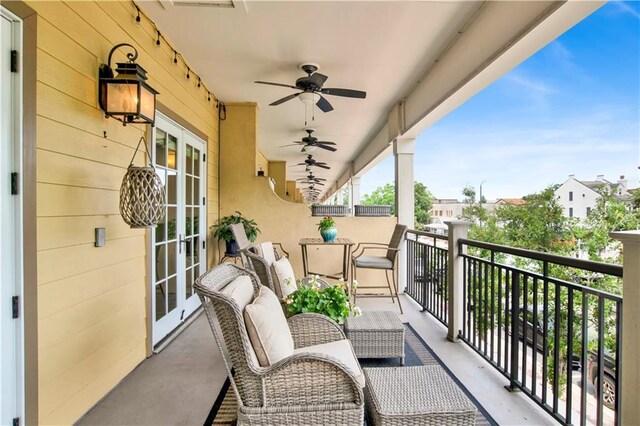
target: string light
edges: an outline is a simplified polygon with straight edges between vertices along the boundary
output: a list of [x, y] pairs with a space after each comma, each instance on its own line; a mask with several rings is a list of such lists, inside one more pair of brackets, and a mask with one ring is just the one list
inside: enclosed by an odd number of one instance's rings
[[[161, 38], [165, 43], [173, 52], [173, 64], [179, 65], [180, 60], [186, 69], [186, 78], [191, 80], [191, 74], [193, 73], [194, 77], [198, 79], [197, 87], [199, 88], [203, 87], [207, 94], [207, 101], [211, 102], [212, 93], [202, 81], [201, 77], [196, 73], [192, 71], [182, 55], [173, 47], [161, 33], [157, 26], [139, 7], [134, 0], [130, 1], [134, 5], [136, 15], [135, 18], [136, 23], [141, 23], [142, 16], [146, 19], [156, 32], [156, 37], [155, 44], [160, 47], [161, 43]], [[215, 105], [216, 109], [220, 109], [219, 101], [214, 96]]]

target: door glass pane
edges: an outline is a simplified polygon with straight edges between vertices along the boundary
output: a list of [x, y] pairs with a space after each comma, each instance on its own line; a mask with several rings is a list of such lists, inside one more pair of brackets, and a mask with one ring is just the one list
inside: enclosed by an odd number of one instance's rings
[[168, 207], [167, 212], [167, 240], [176, 240], [176, 207]]
[[194, 159], [194, 163], [193, 174], [196, 176], [200, 176], [200, 152], [198, 149], [194, 148], [194, 153], [193, 155]]
[[193, 204], [195, 205], [199, 205], [200, 203], [200, 181], [198, 178], [194, 178], [193, 184], [194, 198], [193, 196], [194, 201]]
[[186, 297], [189, 298], [193, 293], [192, 284], [193, 286], [193, 280], [194, 268], [193, 268], [186, 270]]
[[191, 237], [187, 237], [187, 239], [185, 243], [187, 248], [186, 253], [186, 267], [187, 267], [191, 266], [194, 247], [193, 244], [193, 240]]
[[155, 230], [155, 238], [156, 242], [163, 242], [165, 239], [166, 231], [165, 233], [166, 227], [166, 217], [165, 217], [162, 222], [159, 222]]
[[156, 165], [162, 166], [166, 166], [166, 144], [167, 133], [157, 128], [156, 133], [156, 145], [155, 143], [156, 151]]
[[194, 248], [192, 258], [192, 264], [198, 264], [199, 260], [199, 248], [200, 246], [199, 237], [195, 236], [193, 240], [194, 244]]
[[156, 285], [156, 293], [155, 298], [156, 300], [155, 319], [157, 321], [166, 315], [166, 299], [165, 301], [166, 293], [166, 281]]
[[188, 236], [192, 235], [193, 230], [192, 221], [192, 208], [188, 206], [185, 210], [186, 220], [185, 226], [186, 230], [186, 235]]
[[167, 273], [169, 277], [175, 275], [177, 270], [176, 265], [178, 257], [177, 248], [177, 242], [172, 242], [167, 245]]
[[177, 281], [175, 277], [168, 279], [168, 310], [169, 312], [176, 308], [177, 304], [177, 289], [176, 285]]
[[200, 209], [196, 206], [193, 210], [193, 221], [194, 225], [193, 226], [194, 230], [193, 235], [199, 236], [199, 221]]
[[177, 154], [178, 156], [177, 139], [173, 135], [169, 135], [168, 148], [167, 167], [171, 169], [177, 169]]
[[163, 280], [166, 276], [166, 247], [165, 243], [160, 245], [156, 246], [155, 251], [156, 249], [156, 281]]
[[189, 174], [193, 174], [193, 151], [192, 146], [188, 145], [186, 147], [186, 173]]
[[186, 180], [186, 186], [185, 190], [186, 200], [186, 205], [192, 205], [193, 203], [193, 197], [192, 193], [193, 183], [193, 179], [191, 176], [187, 176], [185, 180]]
[[174, 205], [177, 203], [177, 186], [176, 188], [177, 180], [177, 173], [172, 170], [168, 171], [167, 194], [167, 203]]

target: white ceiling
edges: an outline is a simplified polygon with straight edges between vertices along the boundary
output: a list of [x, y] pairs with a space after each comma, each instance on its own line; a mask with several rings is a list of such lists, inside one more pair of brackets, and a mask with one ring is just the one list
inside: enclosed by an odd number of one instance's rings
[[[153, 1], [140, 4], [218, 98], [224, 102], [257, 102], [259, 106], [259, 142], [262, 152], [271, 160], [285, 160], [290, 164], [301, 162], [305, 156], [297, 147], [278, 148], [305, 135], [305, 107], [297, 98], [274, 108], [268, 104], [291, 93], [293, 89], [255, 84], [255, 79], [290, 84], [305, 74], [297, 68], [300, 63], [311, 62], [320, 64], [320, 72], [330, 77], [324, 86], [365, 90], [368, 96], [365, 100], [326, 96], [335, 109], [326, 114], [316, 109], [314, 122], [308, 125], [317, 129], [315, 137], [337, 143], [338, 151], [334, 153], [318, 149], [313, 158], [329, 163], [331, 170], [317, 169], [316, 175], [334, 181], [349, 167], [349, 163], [386, 121], [390, 109], [405, 96], [481, 6], [480, 2], [445, 2], [391, 1], [365, 2], [294, 1], [284, 2], [260, 1], [236, 2], [236, 8], [174, 6], [169, 2]], [[304, 176], [304, 167], [288, 168], [288, 180]]]

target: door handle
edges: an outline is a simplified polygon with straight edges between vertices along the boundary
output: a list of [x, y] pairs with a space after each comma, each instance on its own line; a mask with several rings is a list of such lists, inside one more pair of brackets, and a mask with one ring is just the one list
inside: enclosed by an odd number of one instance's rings
[[183, 237], [180, 233], [178, 241], [180, 242], [178, 243], [179, 249], [179, 254], [183, 253], [182, 252], [182, 248], [183, 244], [186, 244], [187, 240], [188, 239], [184, 238]]

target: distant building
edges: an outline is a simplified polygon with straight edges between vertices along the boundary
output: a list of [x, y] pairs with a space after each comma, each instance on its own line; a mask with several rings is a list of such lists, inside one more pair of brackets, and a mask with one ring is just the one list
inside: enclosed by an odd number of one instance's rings
[[[433, 218], [437, 218], [445, 220], [462, 218], [463, 209], [470, 205], [456, 199], [434, 199], [432, 203], [431, 216]], [[483, 207], [489, 211], [491, 211], [495, 208], [496, 204], [495, 202], [487, 202], [482, 204]], [[437, 222], [432, 219], [432, 223]]]
[[554, 192], [559, 203], [563, 208], [565, 217], [586, 218], [595, 206], [600, 195], [599, 191], [605, 188], [612, 192], [615, 197], [623, 201], [628, 202], [631, 198], [625, 176], [620, 176], [620, 179], [615, 183], [606, 180], [603, 175], [598, 175], [595, 181], [582, 181], [575, 178], [575, 175], [570, 175], [569, 178]]
[[495, 204], [496, 206], [513, 205], [523, 205], [525, 204], [525, 200], [521, 198], [504, 198], [496, 200]]

